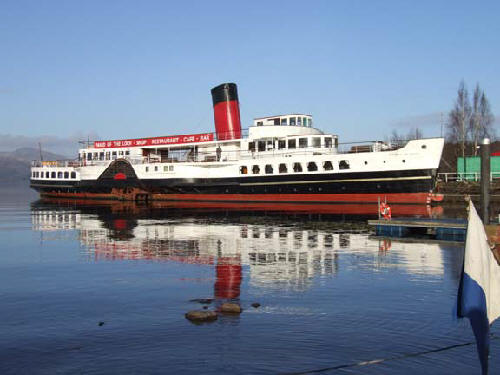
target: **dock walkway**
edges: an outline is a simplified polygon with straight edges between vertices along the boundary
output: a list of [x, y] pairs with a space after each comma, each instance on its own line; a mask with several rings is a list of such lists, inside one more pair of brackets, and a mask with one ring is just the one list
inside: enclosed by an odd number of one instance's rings
[[395, 219], [391, 220], [369, 220], [367, 225], [375, 226], [376, 236], [404, 237], [419, 236], [427, 236], [438, 240], [459, 241], [464, 241], [466, 232], [467, 224], [465, 220], [451, 220], [413, 219]]

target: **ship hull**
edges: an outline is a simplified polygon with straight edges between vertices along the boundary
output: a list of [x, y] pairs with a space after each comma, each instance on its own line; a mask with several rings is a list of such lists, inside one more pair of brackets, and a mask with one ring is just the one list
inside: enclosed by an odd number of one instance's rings
[[383, 199], [391, 203], [414, 204], [427, 204], [440, 198], [431, 193], [434, 186], [434, 169], [356, 173], [342, 173], [265, 176], [212, 179], [130, 179], [120, 180], [108, 179], [58, 182], [54, 181], [32, 181], [30, 186], [40, 192], [42, 197], [133, 200], [232, 202], [256, 202], [357, 203], [373, 203]]

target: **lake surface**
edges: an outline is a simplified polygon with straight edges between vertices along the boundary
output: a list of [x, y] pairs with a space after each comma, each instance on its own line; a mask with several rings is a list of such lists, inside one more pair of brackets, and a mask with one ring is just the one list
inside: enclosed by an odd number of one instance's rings
[[[36, 195], [22, 189], [13, 189], [3, 193], [0, 202], [0, 374], [91, 374], [114, 373], [161, 374], [253, 374], [304, 373], [327, 368], [324, 374], [467, 374], [480, 373], [475, 346], [464, 346], [445, 351], [411, 357], [406, 355], [474, 341], [468, 322], [454, 320], [453, 312], [463, 253], [461, 244], [424, 243], [374, 238], [359, 217], [340, 215], [283, 214], [207, 209], [200, 210], [156, 208], [126, 204], [94, 205], [82, 202], [36, 202]], [[214, 323], [195, 325], [184, 318], [185, 312], [205, 306], [212, 310], [227, 301], [237, 302], [245, 309], [240, 316], [221, 316]], [[500, 340], [492, 340], [490, 373], [500, 373]], [[330, 368], [377, 359], [390, 359], [381, 363], [335, 370]], [[198, 298], [214, 299], [209, 305], [191, 301]], [[499, 335], [499, 325], [494, 323], [492, 333]], [[262, 304], [257, 309], [250, 305], [255, 302]]]

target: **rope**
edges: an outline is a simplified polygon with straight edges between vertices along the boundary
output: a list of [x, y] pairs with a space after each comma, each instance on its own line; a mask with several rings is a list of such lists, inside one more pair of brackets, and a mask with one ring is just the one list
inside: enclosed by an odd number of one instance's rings
[[[407, 358], [420, 356], [433, 353], [436, 353], [453, 349], [460, 347], [470, 346], [475, 344], [475, 340], [474, 342], [469, 342], [451, 345], [444, 347], [417, 352], [398, 355], [392, 357], [363, 361], [352, 363], [345, 364], [329, 367], [301, 372], [282, 373], [282, 375], [303, 375], [308, 374], [319, 373], [327, 371], [333, 371], [343, 369], [370, 365], [379, 364], [385, 362]], [[500, 338], [499, 336], [490, 335], [491, 340], [496, 340]]]

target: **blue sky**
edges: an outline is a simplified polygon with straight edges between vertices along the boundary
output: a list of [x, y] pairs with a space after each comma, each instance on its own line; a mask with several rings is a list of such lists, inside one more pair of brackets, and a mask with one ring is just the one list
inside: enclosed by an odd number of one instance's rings
[[311, 113], [317, 127], [339, 135], [343, 141], [382, 139], [394, 129], [405, 133], [413, 126], [420, 126], [427, 137], [440, 134], [440, 113], [450, 111], [460, 79], [464, 79], [471, 91], [478, 81], [489, 98], [494, 113], [500, 113], [500, 48], [499, 2], [431, 1], [166, 1], [3, 1], [0, 6], [0, 134], [29, 140], [43, 135], [66, 139], [98, 135], [102, 139], [139, 137], [213, 131], [210, 89], [219, 83], [234, 82], [238, 84], [243, 126], [247, 127], [255, 117], [291, 112]]

